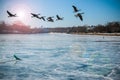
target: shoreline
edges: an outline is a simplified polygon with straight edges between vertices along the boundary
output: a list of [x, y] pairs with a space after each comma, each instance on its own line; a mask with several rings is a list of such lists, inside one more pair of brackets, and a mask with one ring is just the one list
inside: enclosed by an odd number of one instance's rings
[[[120, 36], [120, 33], [67, 33], [65, 34], [70, 34], [83, 35], [94, 35], [107, 36]], [[2, 33], [5, 34], [43, 34], [41, 33]], [[56, 31], [55, 33], [57, 33]], [[54, 32], [53, 31], [53, 33], [54, 33]]]
[[120, 36], [120, 33], [72, 33], [72, 34], [85, 35], [94, 35], [107, 36]]

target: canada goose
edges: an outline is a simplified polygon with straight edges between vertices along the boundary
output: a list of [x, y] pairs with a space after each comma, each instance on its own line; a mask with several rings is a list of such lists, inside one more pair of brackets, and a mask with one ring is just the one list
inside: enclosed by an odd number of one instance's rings
[[44, 21], [45, 21], [45, 17], [47, 16], [42, 16], [38, 18], [41, 19]]
[[16, 60], [20, 60], [22, 59], [18, 58], [15, 54], [14, 57]]
[[31, 13], [32, 17], [31, 15], [32, 18], [35, 17], [39, 19], [40, 18], [39, 15], [41, 14], [37, 14]]
[[63, 16], [62, 18], [60, 17], [59, 16], [59, 15], [56, 15], [57, 19], [55, 20], [63, 20]]
[[81, 14], [85, 14], [83, 13], [77, 13], [75, 16], [80, 18], [81, 21], [83, 21], [83, 18]]
[[7, 10], [7, 12], [9, 16], [7, 17], [17, 17], [16, 14], [13, 14]]
[[73, 6], [74, 12], [77, 12], [81, 10], [76, 9], [78, 8], [73, 5], [72, 8]]
[[54, 22], [53, 18], [52, 20], [53, 17], [49, 17], [46, 19], [50, 22]]

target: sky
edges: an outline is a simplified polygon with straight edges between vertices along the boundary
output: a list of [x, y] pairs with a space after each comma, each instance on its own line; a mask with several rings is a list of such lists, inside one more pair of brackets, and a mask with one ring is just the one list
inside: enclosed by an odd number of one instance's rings
[[[105, 24], [108, 22], [116, 21], [120, 21], [120, 0], [0, 0], [0, 21], [4, 21], [7, 23], [12, 24], [16, 21], [20, 21], [27, 25], [31, 26], [32, 27], [47, 27], [49, 28], [54, 27], [70, 27], [74, 26], [91, 25]], [[54, 18], [55, 22], [42, 21], [42, 20], [35, 18], [31, 18], [31, 14], [30, 13], [40, 14], [40, 16], [44, 16], [48, 17], [50, 16], [54, 16]], [[82, 14], [83, 18], [83, 21], [80, 21], [80, 19], [75, 17], [74, 15], [76, 14], [73, 10], [72, 5], [75, 5], [78, 9], [82, 10], [79, 12], [84, 12], [84, 14]], [[18, 17], [12, 18], [8, 18], [7, 10], [14, 14], [17, 14]], [[64, 17], [64, 19], [60, 21], [56, 21], [56, 17], [57, 13], [60, 17]]]

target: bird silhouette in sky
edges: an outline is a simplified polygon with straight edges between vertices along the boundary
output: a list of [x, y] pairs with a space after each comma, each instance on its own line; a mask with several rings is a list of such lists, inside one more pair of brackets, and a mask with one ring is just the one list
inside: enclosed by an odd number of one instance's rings
[[37, 14], [31, 13], [32, 17], [31, 15], [32, 19], [34, 17], [40, 19], [39, 15], [41, 14]]
[[17, 17], [17, 15], [15, 14], [13, 14], [7, 10], [7, 12], [9, 16], [7, 17]]
[[81, 10], [78, 10], [76, 6], [73, 5], [72, 8], [73, 6], [74, 12], [79, 12]]
[[62, 18], [58, 15], [56, 15], [57, 19], [55, 20], [63, 20], [63, 16]]
[[42, 16], [38, 18], [41, 19], [44, 21], [45, 21], [45, 17], [47, 16]]
[[74, 16], [81, 18], [80, 19], [82, 22], [83, 20], [82, 14], [85, 14], [83, 13], [78, 13]]
[[54, 22], [53, 17], [49, 17], [46, 19], [50, 22]]

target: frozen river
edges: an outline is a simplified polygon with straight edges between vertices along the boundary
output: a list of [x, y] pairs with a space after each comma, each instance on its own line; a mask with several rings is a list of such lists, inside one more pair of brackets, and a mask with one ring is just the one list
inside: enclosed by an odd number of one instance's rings
[[[120, 80], [120, 36], [106, 36], [84, 35], [80, 35], [56, 33], [50, 33], [48, 34], [0, 34], [0, 80]], [[15, 61], [11, 62], [2, 63], [2, 61], [14, 59], [13, 55], [15, 54], [20, 58], [23, 60], [16, 63], [14, 62]]]

